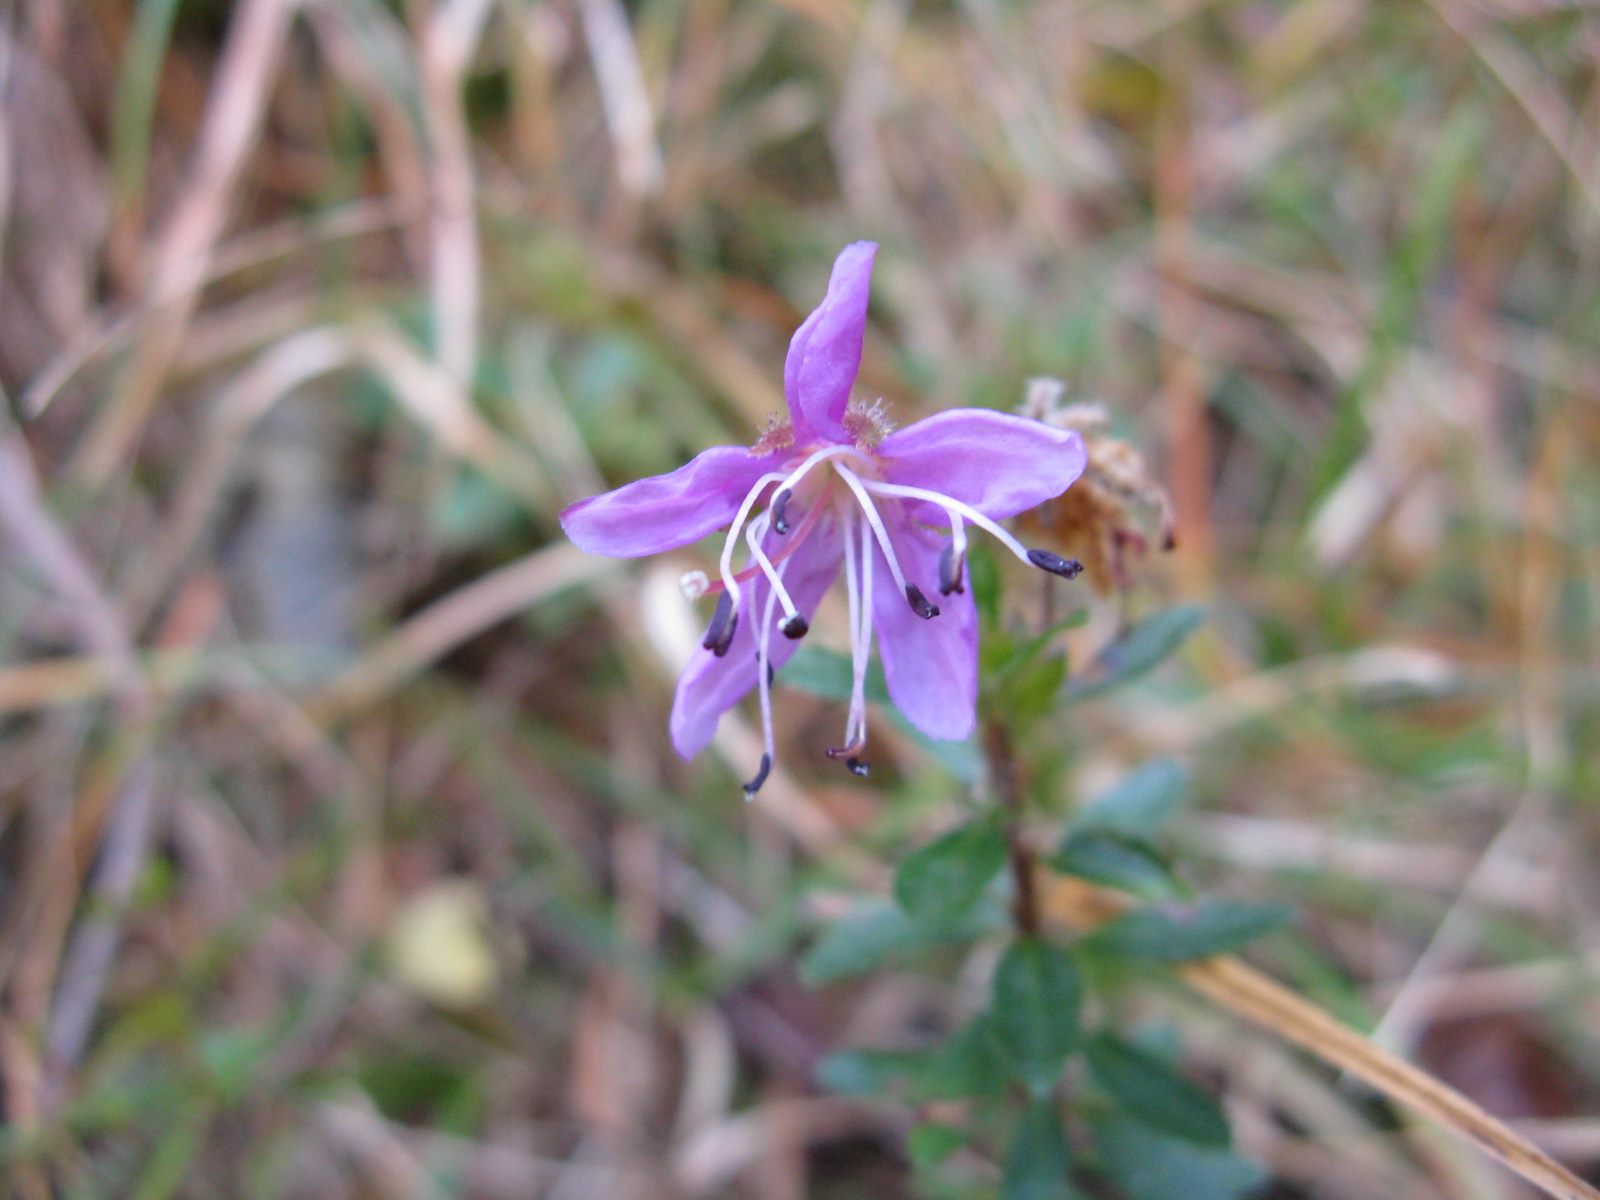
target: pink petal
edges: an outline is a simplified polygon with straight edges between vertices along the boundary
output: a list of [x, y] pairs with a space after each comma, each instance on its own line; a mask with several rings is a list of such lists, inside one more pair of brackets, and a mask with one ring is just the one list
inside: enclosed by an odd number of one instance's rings
[[825, 298], [794, 333], [785, 365], [784, 386], [797, 442], [803, 445], [817, 437], [837, 443], [851, 440], [842, 422], [861, 360], [873, 262], [877, 247], [873, 242], [857, 242], [845, 247], [835, 262]]
[[[720, 657], [698, 647], [679, 680], [670, 723], [672, 741], [679, 754], [686, 759], [693, 757], [711, 741], [721, 716], [757, 685], [757, 630], [771, 589], [761, 575], [746, 584], [737, 627], [728, 652]], [[822, 516], [798, 549], [788, 558], [783, 578], [796, 606], [808, 621], [836, 576], [840, 565], [840, 542], [836, 520], [831, 514]], [[774, 630], [767, 643], [774, 670], [780, 669], [801, 644]], [[780, 553], [785, 539], [770, 532], [762, 544], [770, 557]], [[777, 621], [783, 616], [781, 607], [775, 610]]]
[[[981, 409], [957, 409], [940, 413], [889, 435], [877, 450], [886, 482], [934, 490], [970, 505], [995, 520], [1013, 516], [1059, 495], [1081, 476], [1086, 464], [1086, 450], [1079, 434], [1019, 416]], [[945, 522], [938, 510], [916, 504], [915, 517], [938, 525]]]
[[730, 524], [743, 498], [761, 475], [778, 467], [782, 455], [755, 456], [743, 447], [713, 447], [672, 473], [646, 478], [574, 504], [562, 511], [559, 520], [568, 537], [583, 550], [611, 557], [638, 557], [682, 547]]
[[903, 521], [887, 521], [896, 554], [909, 582], [918, 586], [941, 612], [930, 620], [917, 616], [895, 585], [880, 549], [876, 551], [872, 601], [878, 648], [891, 701], [913, 726], [931, 738], [962, 741], [973, 732], [976, 711], [978, 626], [975, 606], [969, 593], [938, 594], [938, 560], [945, 541]]

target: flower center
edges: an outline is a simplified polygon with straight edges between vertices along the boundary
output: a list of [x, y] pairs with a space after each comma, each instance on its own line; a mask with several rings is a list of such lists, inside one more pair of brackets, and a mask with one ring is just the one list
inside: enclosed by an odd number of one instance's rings
[[[718, 581], [713, 585], [698, 571], [684, 577], [685, 590], [693, 595], [719, 591], [718, 604], [701, 645], [713, 654], [724, 657], [732, 646], [745, 596], [743, 585], [759, 577], [768, 583], [755, 629], [757, 678], [765, 748], [758, 772], [743, 788], [752, 797], [767, 780], [775, 754], [771, 697], [771, 632], [775, 627], [789, 639], [803, 638], [810, 628], [784, 581], [791, 557], [805, 543], [827, 512], [838, 520], [847, 590], [853, 685], [842, 745], [827, 750], [829, 757], [843, 760], [853, 773], [863, 777], [870, 767], [860, 756], [866, 745], [865, 677], [872, 636], [875, 563], [881, 558], [901, 596], [918, 616], [931, 621], [941, 611], [905, 573], [880, 505], [888, 503], [901, 527], [912, 523], [904, 507], [914, 503], [939, 509], [949, 521], [950, 539], [938, 558], [939, 592], [945, 596], [963, 592], [968, 523], [987, 531], [1022, 561], [1053, 574], [1074, 578], [1082, 565], [1044, 550], [1027, 548], [996, 522], [966, 502], [934, 490], [885, 481], [882, 460], [859, 442], [827, 445], [793, 457], [783, 471], [765, 473], [754, 482], [736, 511], [720, 556]], [[732, 563], [742, 535], [747, 551], [745, 566], [736, 572]], [[752, 516], [764, 497], [766, 509]]]

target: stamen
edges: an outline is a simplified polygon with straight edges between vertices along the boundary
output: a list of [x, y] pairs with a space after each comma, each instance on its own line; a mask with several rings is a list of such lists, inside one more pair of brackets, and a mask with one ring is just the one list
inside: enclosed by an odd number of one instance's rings
[[951, 526], [952, 540], [943, 550], [940, 557], [940, 590], [942, 595], [965, 592], [964, 579], [964, 563], [967, 541], [965, 531], [965, 520], [958, 514], [951, 514], [952, 520]]
[[702, 647], [713, 652], [718, 657], [726, 656], [737, 627], [738, 617], [734, 609], [733, 597], [729, 592], [723, 592], [719, 597], [710, 623], [703, 638]]
[[[927, 603], [921, 592], [907, 581], [901, 569], [882, 519], [868, 493], [881, 485], [864, 483], [846, 467], [836, 464], [835, 471], [853, 492], [886, 560], [896, 584], [905, 595], [918, 615], [927, 618], [938, 614], [937, 608]], [[863, 561], [870, 559], [870, 549], [863, 549]], [[933, 611], [923, 611], [924, 607]], [[919, 607], [919, 598], [923, 607]]]
[[784, 636], [792, 640], [797, 640], [804, 637], [809, 632], [809, 625], [805, 618], [797, 613], [787, 619], [780, 625], [780, 629]]
[[947, 545], [941, 552], [939, 563], [940, 581], [940, 594], [947, 596], [953, 593], [964, 593], [963, 572], [964, 561], [956, 559], [952, 545]]
[[753, 778], [742, 786], [747, 799], [753, 798], [767, 780], [772, 764], [772, 756], [767, 753], [763, 753], [757, 772]]
[[852, 774], [859, 778], [867, 778], [870, 774], [870, 764], [858, 757], [853, 756], [847, 759], [845, 764]]
[[1041, 549], [1031, 549], [1027, 551], [1027, 559], [1033, 565], [1050, 573], [1069, 579], [1075, 578], [1083, 569], [1082, 563], [1075, 559], [1065, 559], [1049, 551]]
[[771, 517], [771, 526], [774, 532], [780, 535], [785, 535], [789, 532], [790, 526], [786, 514], [787, 505], [792, 495], [791, 489], [787, 487], [781, 489], [775, 494], [769, 510]]
[[871, 481], [864, 484], [866, 489], [876, 494], [922, 500], [940, 507], [951, 516], [953, 533], [955, 520], [965, 518], [994, 536], [1023, 562], [1071, 579], [1083, 568], [1074, 560], [1065, 560], [1047, 551], [1029, 549], [994, 521], [971, 506], [946, 495], [922, 488]]
[[784, 475], [769, 472], [758, 478], [741, 502], [724, 543], [719, 561], [719, 575], [725, 589], [736, 605], [740, 598], [740, 586], [732, 571], [732, 560], [734, 549], [752, 508], [761, 494], [770, 483], [783, 481]]
[[[864, 746], [866, 733], [865, 676], [870, 648], [872, 615], [871, 606], [872, 556], [864, 534], [860, 532], [860, 519], [853, 513], [847, 513], [842, 522], [852, 664], [852, 680], [851, 699], [844, 732], [845, 753]], [[858, 552], [860, 576], [858, 580]]]
[[[747, 798], [753, 797], [766, 780], [775, 752], [771, 692], [773, 673], [770, 654], [770, 637], [776, 603], [776, 590], [768, 592], [757, 640], [758, 689], [763, 733], [764, 753], [757, 774], [744, 788]], [[775, 585], [781, 586], [775, 574], [773, 580]]]
[[906, 597], [915, 614], [925, 619], [930, 619], [936, 617], [940, 614], [940, 609], [929, 601], [916, 585], [907, 584], [905, 590]]
[[997, 538], [1020, 559], [1027, 561], [1028, 549], [1001, 526], [971, 506], [946, 495], [928, 489], [873, 481], [864, 484], [868, 490], [876, 494], [922, 500], [941, 508], [952, 518], [952, 527], [956, 517], [963, 518], [982, 528]]
[[768, 519], [765, 514], [749, 524], [746, 533], [746, 540], [752, 556], [762, 569], [777, 599], [783, 606], [787, 624], [799, 621], [801, 632], [787, 636], [796, 637], [803, 636], [806, 626], [782, 581], [781, 576], [761, 546], [760, 541], [765, 534], [768, 526]]
[[780, 483], [780, 491], [792, 492], [799, 481], [820, 462], [854, 450], [851, 445], [831, 445], [815, 452], [802, 462], [800, 466], [786, 476], [780, 473], [767, 473], [758, 478], [741, 503], [723, 546], [719, 564], [721, 582], [737, 603], [740, 596], [740, 579], [732, 572], [732, 558], [735, 545], [752, 508], [769, 483]]
[[[769, 556], [769, 561], [775, 566], [781, 565], [785, 560], [798, 550], [824, 513], [825, 505], [817, 504], [806, 512], [792, 538], [787, 538], [777, 552]], [[739, 583], [745, 583], [763, 572], [759, 563], [751, 562], [732, 576]], [[721, 593], [726, 591], [726, 584], [720, 579], [708, 583], [706, 593]]]

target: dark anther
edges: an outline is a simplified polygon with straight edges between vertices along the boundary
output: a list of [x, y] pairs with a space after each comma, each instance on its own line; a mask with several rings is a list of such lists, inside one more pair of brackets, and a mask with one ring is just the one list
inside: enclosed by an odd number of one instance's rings
[[939, 615], [940, 609], [929, 601], [917, 586], [908, 583], [905, 590], [906, 597], [913, 611], [921, 618], [930, 619]]
[[1164, 531], [1161, 547], [1164, 552], [1170, 552], [1176, 549], [1177, 541], [1176, 532], [1169, 528]]
[[953, 543], [945, 546], [941, 552], [939, 563], [940, 585], [940, 593], [947, 596], [953, 593], [965, 593], [963, 576], [964, 560], [955, 557]]
[[846, 760], [846, 765], [852, 774], [860, 778], [868, 777], [871, 769], [870, 764], [859, 758], [852, 756]]
[[783, 622], [780, 627], [784, 636], [792, 640], [797, 640], [805, 636], [809, 630], [809, 625], [803, 616], [796, 614]]
[[1075, 578], [1083, 569], [1082, 563], [1075, 559], [1064, 559], [1054, 553], [1041, 549], [1030, 549], [1027, 553], [1029, 561], [1037, 567], [1050, 573], [1069, 579]]
[[764, 784], [769, 774], [772, 764], [770, 755], [763, 753], [756, 775], [751, 780], [743, 784], [743, 790], [747, 797], [754, 796]]
[[[767, 683], [770, 688], [775, 679], [775, 668], [769, 657], [766, 662], [766, 667]], [[762, 659], [761, 653], [757, 649], [755, 656], [758, 665], [758, 669]]]
[[737, 627], [737, 614], [734, 610], [732, 598], [728, 592], [723, 592], [719, 596], [714, 613], [702, 642], [702, 646], [719, 657], [726, 655], [730, 646]]
[[777, 492], [771, 504], [771, 526], [774, 532], [780, 535], [786, 534], [791, 530], [786, 514], [786, 508], [792, 493], [786, 488]]

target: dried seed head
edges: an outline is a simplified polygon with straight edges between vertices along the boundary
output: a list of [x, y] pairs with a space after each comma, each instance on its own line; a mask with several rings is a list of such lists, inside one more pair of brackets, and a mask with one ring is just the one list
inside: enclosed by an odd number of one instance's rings
[[1152, 539], [1164, 551], [1176, 545], [1171, 499], [1152, 475], [1140, 452], [1130, 443], [1113, 435], [1111, 418], [1105, 405], [1097, 402], [1067, 402], [1065, 385], [1054, 379], [1031, 380], [1020, 413], [1056, 427], [1074, 429], [1083, 436], [1088, 460], [1083, 476], [1062, 495], [1022, 517], [1023, 522], [1078, 558], [1095, 589], [1103, 594], [1131, 587], [1130, 561], [1147, 553]]

